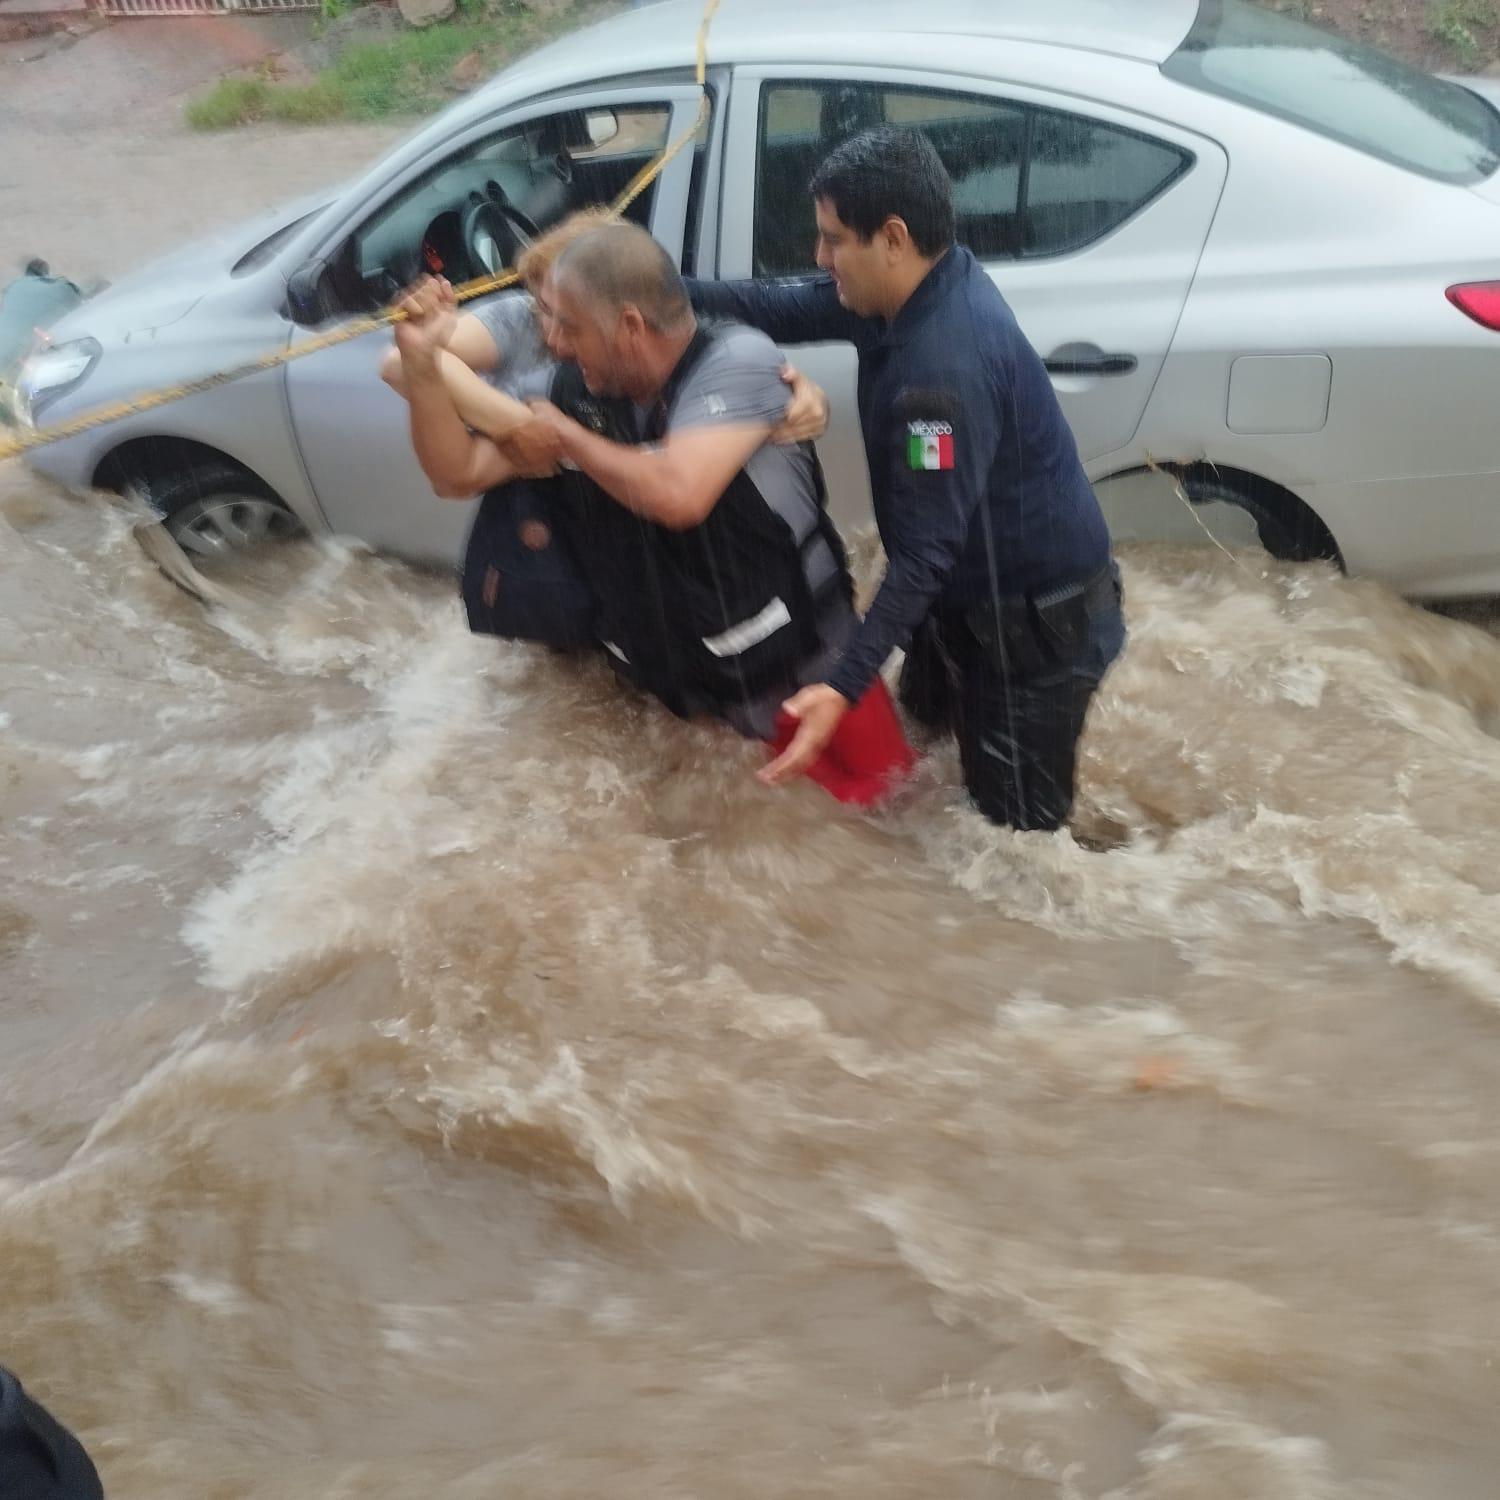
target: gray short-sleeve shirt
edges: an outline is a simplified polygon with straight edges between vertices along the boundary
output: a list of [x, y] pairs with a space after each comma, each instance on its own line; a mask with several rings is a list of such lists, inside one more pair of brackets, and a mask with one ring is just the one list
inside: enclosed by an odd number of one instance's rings
[[547, 386], [538, 379], [544, 374], [549, 380], [554, 362], [544, 343], [529, 297], [520, 293], [508, 292], [475, 304], [468, 310], [486, 329], [494, 340], [499, 354], [498, 362], [492, 370], [480, 372], [482, 377], [496, 389], [517, 399], [524, 399]]
[[[791, 391], [781, 377], [785, 362], [778, 348], [767, 336], [740, 324], [718, 326], [712, 346], [682, 383], [667, 414], [667, 433], [706, 426], [743, 426], [779, 423], [786, 413]], [[766, 442], [755, 450], [744, 470], [768, 505], [787, 523], [800, 544], [806, 541], [818, 524], [818, 496], [812, 457], [806, 445], [785, 446]], [[842, 593], [824, 603], [819, 618], [820, 648], [799, 665], [798, 685], [821, 681], [846, 646], [858, 618]], [[740, 734], [770, 740], [783, 694], [779, 692], [723, 707], [724, 717]], [[805, 551], [804, 562], [809, 585], [816, 591], [838, 573], [839, 563], [826, 543], [819, 542]]]
[[[667, 414], [667, 432], [706, 426], [744, 426], [779, 423], [786, 413], [791, 391], [781, 377], [786, 362], [776, 345], [765, 334], [739, 324], [719, 325], [712, 344], [681, 385]], [[805, 445], [784, 446], [764, 442], [745, 464], [745, 472], [770, 507], [788, 524], [799, 543], [805, 542], [818, 523], [817, 491], [812, 458]], [[837, 563], [827, 547], [814, 548], [808, 556], [808, 582], [816, 589], [836, 573]]]

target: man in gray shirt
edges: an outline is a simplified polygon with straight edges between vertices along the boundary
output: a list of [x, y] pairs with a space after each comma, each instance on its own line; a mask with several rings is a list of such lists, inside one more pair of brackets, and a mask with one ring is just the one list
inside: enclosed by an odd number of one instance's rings
[[[633, 678], [681, 714], [710, 713], [752, 737], [785, 744], [794, 728], [782, 712], [784, 699], [824, 671], [856, 625], [841, 544], [826, 514], [816, 459], [809, 446], [778, 447], [770, 439], [787, 406], [781, 355], [766, 337], [744, 327], [700, 328], [670, 258], [642, 230], [623, 223], [594, 230], [566, 250], [553, 269], [550, 348], [569, 361], [550, 389], [557, 401], [534, 400], [537, 422], [552, 434], [558, 460], [574, 474], [572, 539], [604, 604], [605, 643]], [[433, 384], [422, 346], [423, 292], [416, 293], [398, 330], [418, 456], [437, 487], [489, 488], [510, 476], [503, 454], [467, 433]], [[878, 681], [848, 718], [849, 726], [809, 774], [845, 801], [873, 802], [912, 762], [883, 686]]]

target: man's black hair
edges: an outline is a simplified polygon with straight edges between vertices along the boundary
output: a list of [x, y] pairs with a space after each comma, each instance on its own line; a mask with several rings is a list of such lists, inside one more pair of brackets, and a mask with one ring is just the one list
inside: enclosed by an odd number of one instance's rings
[[917, 130], [886, 125], [865, 130], [835, 147], [816, 170], [809, 185], [813, 197], [831, 205], [839, 219], [867, 242], [891, 216], [903, 220], [919, 253], [931, 259], [944, 252], [954, 241], [955, 224], [950, 177], [930, 140]]

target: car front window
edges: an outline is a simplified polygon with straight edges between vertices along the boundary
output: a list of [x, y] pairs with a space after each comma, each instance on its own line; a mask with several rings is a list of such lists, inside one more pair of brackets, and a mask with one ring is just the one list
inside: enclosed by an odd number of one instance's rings
[[[379, 304], [425, 270], [442, 274], [457, 282], [494, 271], [483, 259], [479, 237], [472, 229], [474, 209], [488, 204], [511, 211], [501, 224], [491, 218], [483, 234], [507, 238], [505, 260], [519, 243], [504, 225], [520, 222], [524, 233], [543, 231], [576, 209], [608, 204], [666, 144], [672, 105], [634, 102], [564, 111], [511, 124], [470, 144], [434, 166], [378, 209], [352, 237], [349, 254], [354, 286], [363, 288], [362, 299]], [[654, 183], [630, 205], [626, 217], [649, 225], [655, 190]]]
[[1500, 113], [1463, 86], [1428, 75], [1378, 50], [1239, 0], [1205, 0], [1195, 25], [1179, 49], [1161, 67], [1166, 76], [1198, 89], [1225, 97], [1433, 179], [1461, 184], [1480, 182], [1500, 168]]

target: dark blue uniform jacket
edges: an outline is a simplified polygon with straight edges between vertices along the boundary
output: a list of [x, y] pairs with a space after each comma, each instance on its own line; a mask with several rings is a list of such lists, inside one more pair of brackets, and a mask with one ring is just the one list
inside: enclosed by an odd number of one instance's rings
[[800, 281], [688, 282], [699, 310], [749, 323], [781, 343], [850, 340], [859, 354], [858, 405], [869, 469], [875, 517], [888, 562], [885, 579], [866, 619], [827, 681], [852, 701], [861, 696], [893, 649], [904, 645], [929, 610], [962, 612], [1001, 599], [1049, 592], [1087, 579], [1108, 565], [1110, 538], [1042, 361], [1025, 338], [1004, 298], [969, 251], [955, 245], [941, 257], [893, 321], [861, 318], [841, 307], [829, 277]]

